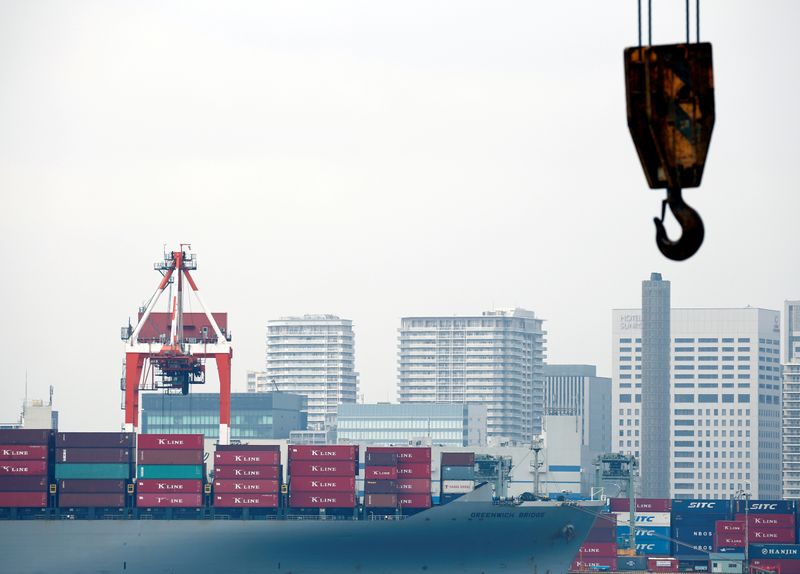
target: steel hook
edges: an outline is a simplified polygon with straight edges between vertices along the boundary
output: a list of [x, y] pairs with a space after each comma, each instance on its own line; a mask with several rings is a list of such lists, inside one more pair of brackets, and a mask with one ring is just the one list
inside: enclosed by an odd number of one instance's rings
[[[682, 198], [681, 188], [667, 188], [667, 197], [662, 203], [661, 219], [654, 218], [656, 229], [656, 242], [659, 249], [665, 257], [677, 261], [682, 261], [688, 259], [698, 251], [704, 239], [704, 225], [698, 212], [685, 203]], [[682, 235], [677, 241], [669, 240], [664, 225], [665, 212], [667, 204], [682, 229]]]

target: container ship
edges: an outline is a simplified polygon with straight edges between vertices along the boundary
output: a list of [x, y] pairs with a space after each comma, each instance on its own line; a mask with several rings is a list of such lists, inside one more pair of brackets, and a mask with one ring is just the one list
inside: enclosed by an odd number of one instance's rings
[[[206, 461], [202, 435], [138, 435], [127, 433], [61, 433], [21, 430], [0, 432], [0, 554], [3, 572], [21, 573], [269, 573], [406, 573], [414, 571], [452, 573], [566, 573], [593, 525], [603, 502], [584, 502], [497, 500], [492, 493], [492, 484], [474, 481], [471, 453], [442, 453], [442, 504], [431, 505], [431, 448], [367, 447], [361, 466], [358, 445], [289, 446], [285, 470], [278, 447], [255, 445], [219, 445]], [[356, 491], [356, 477], [363, 483], [363, 493]]]

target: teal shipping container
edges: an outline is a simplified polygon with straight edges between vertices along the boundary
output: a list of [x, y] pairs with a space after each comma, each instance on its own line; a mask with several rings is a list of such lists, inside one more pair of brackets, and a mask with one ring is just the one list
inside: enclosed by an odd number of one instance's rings
[[138, 465], [137, 477], [141, 479], [203, 479], [203, 465], [166, 465], [160, 464], [158, 465]]
[[132, 476], [132, 465], [125, 463], [64, 463], [55, 465], [55, 477], [57, 480], [66, 479], [130, 479]]

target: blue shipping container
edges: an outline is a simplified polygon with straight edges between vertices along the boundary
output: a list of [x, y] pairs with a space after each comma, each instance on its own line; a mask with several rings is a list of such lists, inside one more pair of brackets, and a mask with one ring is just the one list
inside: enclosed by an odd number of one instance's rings
[[[713, 515], [716, 516], [728, 517], [732, 515], [732, 505], [730, 500], [718, 499], [713, 500], [691, 499], [677, 499], [672, 501], [671, 512], [671, 518], [673, 522], [691, 520], [694, 518], [702, 518]], [[726, 518], [716, 518], [719, 520]]]
[[681, 541], [683, 544], [672, 543], [672, 555], [678, 558], [698, 558], [707, 557], [708, 552], [713, 552], [713, 538], [706, 541], [698, 542], [694, 541], [690, 542]]
[[667, 539], [655, 540], [657, 539], [644, 540], [636, 539], [636, 550], [638, 555], [665, 555], [670, 554], [671, 546], [671, 541]]
[[[752, 514], [793, 514], [796, 510], [796, 506], [795, 501], [783, 500], [749, 500], [747, 506], [748, 512]], [[738, 500], [734, 502], [734, 513], [745, 514], [745, 501]]]
[[713, 523], [709, 524], [701, 524], [694, 523], [690, 524], [677, 526], [672, 527], [672, 537], [678, 540], [685, 541], [689, 541], [701, 539], [713, 539], [715, 532], [715, 526]]
[[787, 544], [783, 545], [773, 544], [751, 544], [749, 547], [749, 555], [750, 559], [757, 558], [786, 559], [793, 560], [800, 560], [800, 545], [794, 544]]
[[647, 556], [638, 556], [634, 557], [628, 556], [621, 556], [617, 558], [617, 571], [642, 571], [646, 570], [647, 564]]

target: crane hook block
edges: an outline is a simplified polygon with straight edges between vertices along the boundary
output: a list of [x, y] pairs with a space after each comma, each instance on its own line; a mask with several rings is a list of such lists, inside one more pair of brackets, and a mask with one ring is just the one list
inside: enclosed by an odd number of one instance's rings
[[632, 47], [624, 51], [628, 126], [650, 188], [657, 189], [663, 188], [676, 189], [698, 187], [701, 181], [715, 119], [712, 55], [711, 43], [681, 44]]

